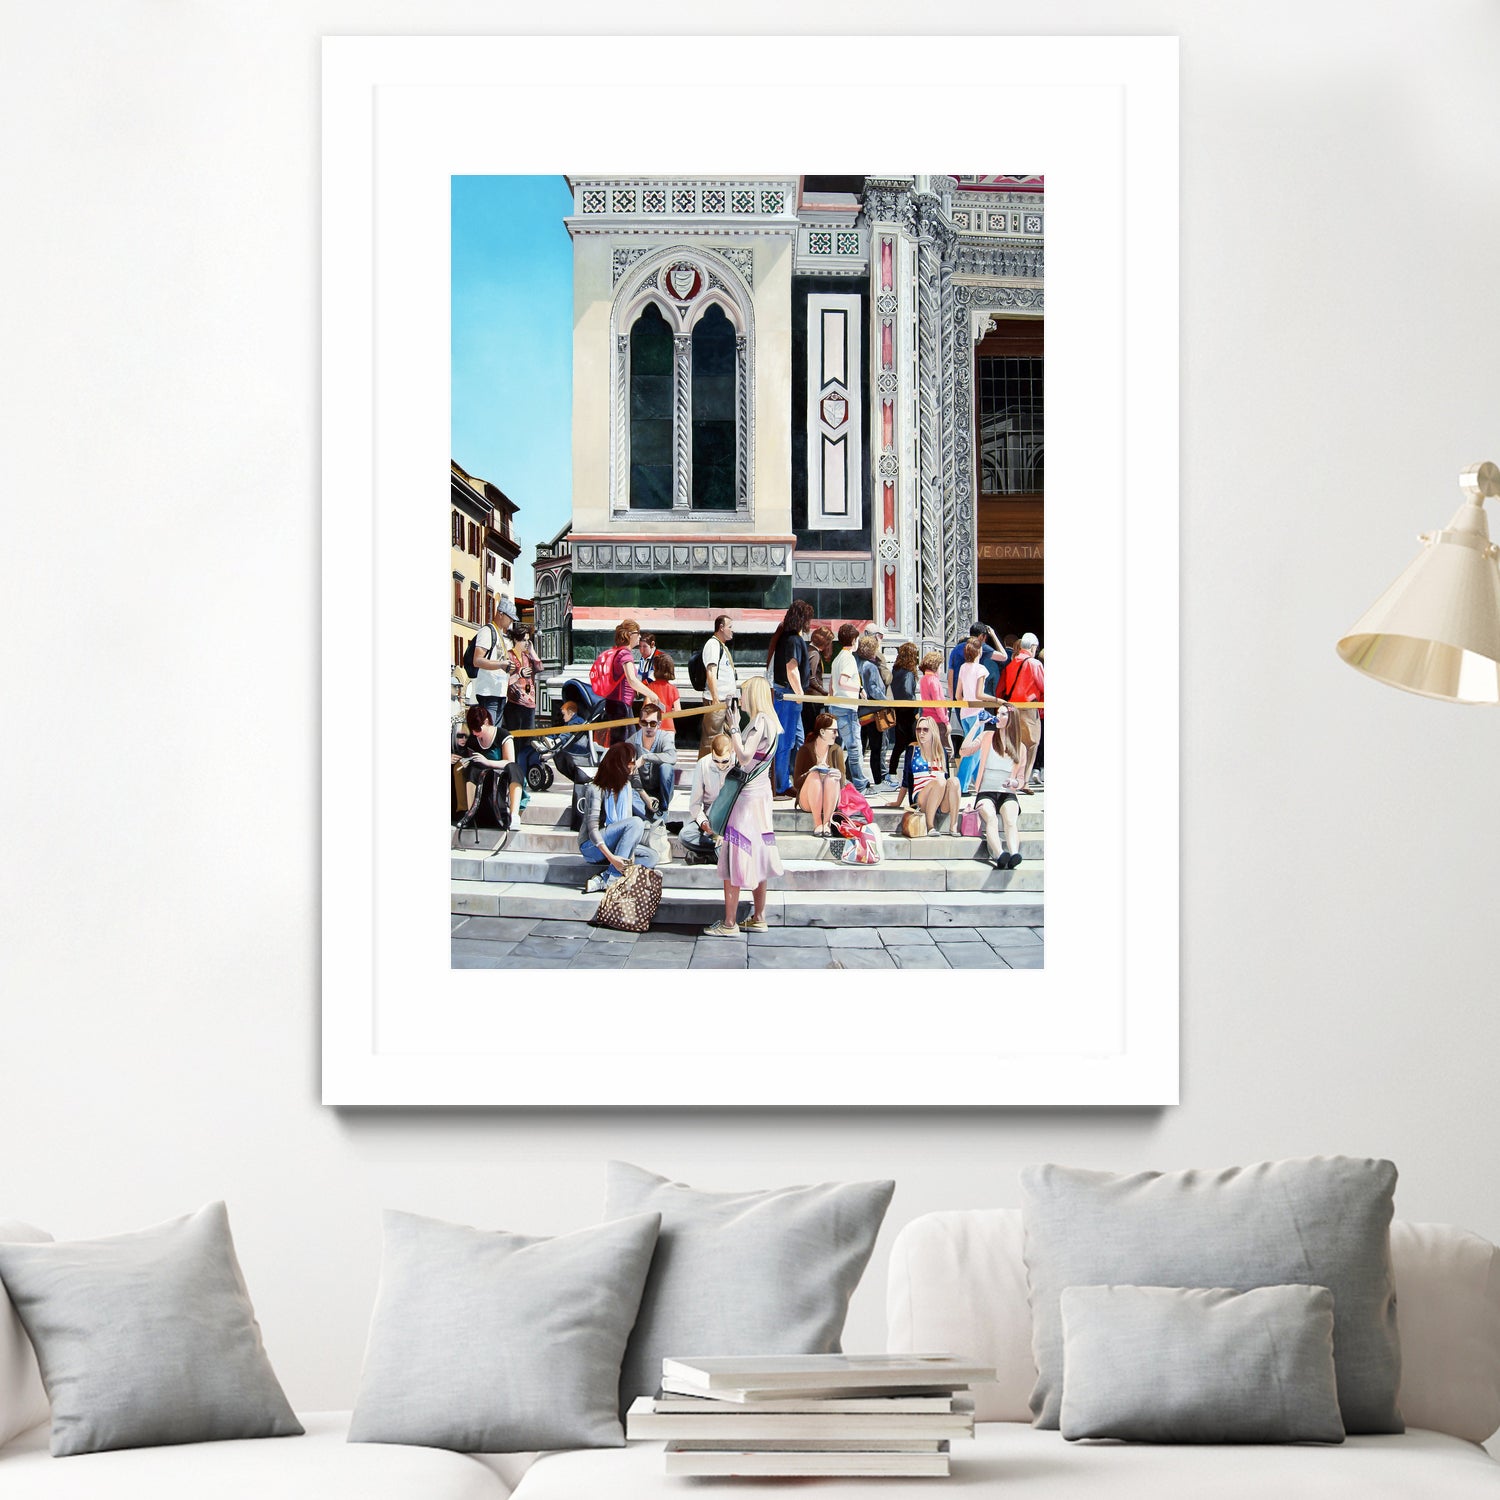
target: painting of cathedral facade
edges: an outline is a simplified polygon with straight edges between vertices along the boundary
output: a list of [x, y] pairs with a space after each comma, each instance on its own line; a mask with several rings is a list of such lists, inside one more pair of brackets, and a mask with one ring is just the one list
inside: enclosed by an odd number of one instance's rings
[[1043, 630], [1043, 181], [1039, 176], [569, 177], [574, 283], [571, 569], [564, 583], [573, 662], [585, 663], [611, 642], [615, 622], [629, 614], [674, 653], [697, 648], [716, 612], [733, 611], [741, 658], [749, 661], [794, 597], [808, 599], [818, 620], [872, 622], [891, 649], [903, 639], [944, 652], [979, 618], [1002, 633]]
[[[542, 209], [526, 198], [526, 224], [545, 219], [545, 234], [527, 240], [518, 213], [497, 212], [469, 233], [491, 278], [547, 303], [541, 333], [513, 310], [473, 330], [495, 359], [463, 379], [490, 390], [494, 369], [530, 370], [546, 400], [506, 436], [513, 463], [556, 451], [570, 432], [571, 486], [558, 477], [555, 509], [543, 511], [548, 474], [509, 491], [538, 525], [531, 599], [504, 600], [535, 621], [535, 705], [500, 704], [511, 737], [472, 745], [486, 699], [454, 720], [453, 967], [1042, 968], [1045, 920], [1044, 706], [1016, 719], [1009, 749], [986, 734], [958, 771], [959, 747], [995, 696], [1038, 702], [1044, 638], [1044, 180], [1039, 176], [567, 176]], [[776, 708], [784, 749], [757, 789], [754, 836], [709, 817], [731, 748], [704, 759], [702, 725], [728, 723], [693, 680], [693, 662], [729, 663], [729, 697], [767, 672], [768, 644], [795, 600], [810, 607], [804, 693], [832, 695], [838, 638], [864, 654], [859, 693], [902, 701], [883, 723], [844, 697], [836, 759], [817, 705], [785, 701], [792, 682], [783, 652]], [[607, 737], [630, 738], [639, 762], [627, 800], [606, 805], [584, 785], [599, 773]], [[665, 695], [666, 717], [605, 689], [624, 675], [615, 647]], [[599, 914], [613, 880], [653, 886], [653, 913]], [[839, 778], [820, 822], [805, 798], [820, 779], [798, 750]], [[504, 780], [509, 812], [471, 795]], [[924, 658], [937, 666], [918, 688], [905, 674]], [[625, 798], [616, 756], [602, 788]], [[730, 851], [749, 848], [764, 862], [734, 865]], [[528, 366], [528, 350], [545, 337], [548, 356]], [[940, 784], [947, 743], [952, 794]]]

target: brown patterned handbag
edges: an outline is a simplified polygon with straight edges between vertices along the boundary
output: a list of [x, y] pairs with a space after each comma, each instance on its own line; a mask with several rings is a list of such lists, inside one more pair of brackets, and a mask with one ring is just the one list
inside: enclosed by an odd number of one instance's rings
[[647, 931], [659, 907], [663, 886], [662, 876], [653, 868], [632, 862], [627, 865], [622, 877], [608, 884], [590, 923], [594, 925], [624, 931], [639, 933]]

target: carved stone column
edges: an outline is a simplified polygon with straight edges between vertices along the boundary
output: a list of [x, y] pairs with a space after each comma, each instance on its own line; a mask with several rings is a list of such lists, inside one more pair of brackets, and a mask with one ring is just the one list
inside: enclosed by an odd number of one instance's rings
[[616, 340], [616, 368], [613, 391], [614, 398], [613, 437], [611, 460], [611, 514], [618, 515], [628, 511], [630, 500], [629, 454], [629, 335], [621, 333]]
[[873, 584], [871, 614], [889, 632], [915, 640], [919, 638], [922, 563], [918, 543], [917, 473], [911, 373], [916, 321], [913, 280], [915, 220], [912, 177], [866, 178], [863, 210], [871, 228], [871, 319], [869, 344], [874, 388], [869, 436], [870, 470], [877, 486], [872, 505], [872, 540], [877, 562]]
[[737, 513], [746, 513], [749, 509], [750, 396], [750, 374], [748, 364], [748, 338], [740, 333], [736, 338], [736, 474], [735, 497]]
[[941, 437], [943, 415], [942, 388], [943, 358], [941, 287], [943, 247], [939, 228], [929, 199], [918, 199], [916, 287], [917, 337], [917, 434], [918, 492], [917, 521], [920, 580], [919, 626], [923, 647], [946, 644], [946, 588], [945, 569], [947, 534], [945, 529]]
[[674, 338], [674, 470], [673, 510], [685, 511], [691, 508], [692, 457], [691, 446], [691, 379], [692, 355], [690, 334], [676, 334]]

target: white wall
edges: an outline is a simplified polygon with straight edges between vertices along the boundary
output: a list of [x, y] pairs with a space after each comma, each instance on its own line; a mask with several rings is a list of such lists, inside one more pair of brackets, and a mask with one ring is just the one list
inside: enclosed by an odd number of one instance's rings
[[[1500, 1026], [1493, 965], [1500, 854], [1497, 718], [1380, 690], [1337, 663], [1331, 644], [1456, 504], [1459, 467], [1500, 453], [1500, 113], [1493, 107], [1500, 14], [1490, 3], [1075, 4], [1063, 17], [1080, 32], [1181, 31], [1183, 44], [1183, 1101], [1165, 1112], [343, 1112], [317, 1105], [318, 781], [318, 32], [487, 29], [501, 10], [486, 4], [124, 4], [79, 0], [69, 6], [7, 5], [0, 79], [5, 226], [0, 231], [0, 924], [0, 1208], [70, 1235], [123, 1231], [225, 1196], [274, 1359], [297, 1404], [350, 1402], [375, 1275], [383, 1204], [543, 1233], [592, 1220], [610, 1154], [715, 1187], [888, 1173], [898, 1179], [893, 1225], [932, 1207], [1016, 1203], [1016, 1168], [1038, 1157], [1123, 1168], [1215, 1164], [1323, 1150], [1389, 1154], [1402, 1167], [1401, 1212], [1457, 1220], [1500, 1238], [1500, 1178], [1491, 1168]], [[908, 6], [874, 0], [818, 12], [829, 29], [905, 29]], [[851, 1346], [878, 1345], [886, 1238], [851, 1317]], [[1029, 3], [946, 9], [950, 25], [1046, 29]], [[574, 4], [579, 28], [615, 29], [614, 7]], [[781, 3], [753, 15], [773, 33], [796, 14]], [[1134, 670], [1151, 681], [1151, 642], [1140, 641]], [[984, 65], [963, 49], [948, 84]], [[995, 165], [993, 142], [954, 167]]]

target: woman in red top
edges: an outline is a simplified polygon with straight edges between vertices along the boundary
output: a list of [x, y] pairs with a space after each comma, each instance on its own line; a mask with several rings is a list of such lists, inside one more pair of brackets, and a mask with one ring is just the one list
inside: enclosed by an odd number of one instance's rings
[[669, 733], [675, 733], [671, 713], [680, 703], [680, 693], [675, 684], [675, 663], [668, 653], [658, 651], [651, 660], [652, 676], [651, 686], [665, 711], [660, 728]]
[[[652, 688], [641, 679], [634, 662], [634, 651], [641, 637], [640, 625], [630, 618], [616, 625], [613, 646], [601, 654], [605, 687], [603, 695], [606, 701], [605, 720], [615, 720], [632, 717], [636, 711], [632, 706], [637, 696], [659, 704], [661, 700]], [[628, 726], [620, 725], [607, 731], [610, 746], [622, 742], [630, 731]]]

